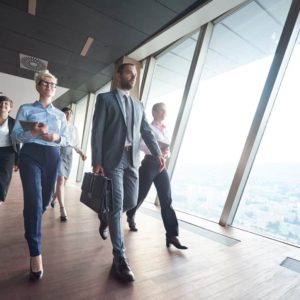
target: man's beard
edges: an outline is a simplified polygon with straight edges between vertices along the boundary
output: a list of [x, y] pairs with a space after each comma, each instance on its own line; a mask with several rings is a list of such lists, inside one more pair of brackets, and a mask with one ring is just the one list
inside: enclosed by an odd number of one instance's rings
[[126, 90], [131, 90], [133, 88], [133, 84], [131, 82], [127, 81], [124, 81], [120, 82], [120, 85], [121, 89]]

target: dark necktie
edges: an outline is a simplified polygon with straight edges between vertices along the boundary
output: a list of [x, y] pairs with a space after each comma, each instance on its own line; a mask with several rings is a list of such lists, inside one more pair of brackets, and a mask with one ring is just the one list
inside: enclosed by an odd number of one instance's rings
[[128, 97], [125, 95], [124, 94], [125, 108], [126, 112], [126, 116], [127, 134], [127, 138], [128, 142], [132, 144], [132, 105], [130, 97]]

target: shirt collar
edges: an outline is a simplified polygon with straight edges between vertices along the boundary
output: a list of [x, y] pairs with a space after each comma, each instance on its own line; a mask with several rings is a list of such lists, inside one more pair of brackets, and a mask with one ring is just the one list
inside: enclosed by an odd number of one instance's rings
[[39, 100], [37, 100], [32, 104], [35, 106], [40, 107], [45, 109], [53, 109], [54, 107], [52, 103], [51, 103], [45, 108], [43, 106]]
[[162, 130], [166, 129], [166, 125], [162, 123], [159, 123], [153, 120], [152, 122], [152, 126], [153, 125], [158, 128]]
[[123, 100], [123, 96], [126, 95], [128, 98], [130, 96], [129, 91], [120, 89], [121, 88], [117, 88], [117, 90], [119, 94], [119, 95]]

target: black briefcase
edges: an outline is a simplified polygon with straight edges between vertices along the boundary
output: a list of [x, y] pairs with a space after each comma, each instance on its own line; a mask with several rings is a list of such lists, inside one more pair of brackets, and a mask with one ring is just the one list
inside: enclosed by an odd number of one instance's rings
[[86, 205], [98, 214], [100, 218], [104, 220], [107, 219], [107, 216], [112, 199], [112, 184], [111, 179], [100, 174], [90, 173], [92, 172], [85, 172], [84, 177], [81, 188], [82, 190], [80, 198], [80, 202], [84, 203]]

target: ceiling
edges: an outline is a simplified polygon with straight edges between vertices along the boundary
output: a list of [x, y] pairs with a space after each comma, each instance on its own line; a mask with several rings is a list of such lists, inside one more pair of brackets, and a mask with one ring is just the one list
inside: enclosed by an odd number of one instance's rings
[[[64, 106], [72, 102], [76, 102], [89, 92], [94, 92], [110, 80], [113, 74], [114, 61], [131, 52], [155, 35], [159, 31], [168, 26], [207, 1], [203, 0], [87, 0], [37, 0], [35, 16], [28, 13], [28, 4], [32, 0], [0, 0], [0, 72], [32, 80], [33, 76], [33, 71], [20, 68], [20, 53], [35, 57], [48, 62], [48, 69], [58, 77], [59, 85], [64, 93], [58, 97], [59, 106]], [[89, 37], [94, 39], [92, 44], [86, 56], [79, 55]], [[2, 89], [3, 81], [0, 81], [0, 92]]]

